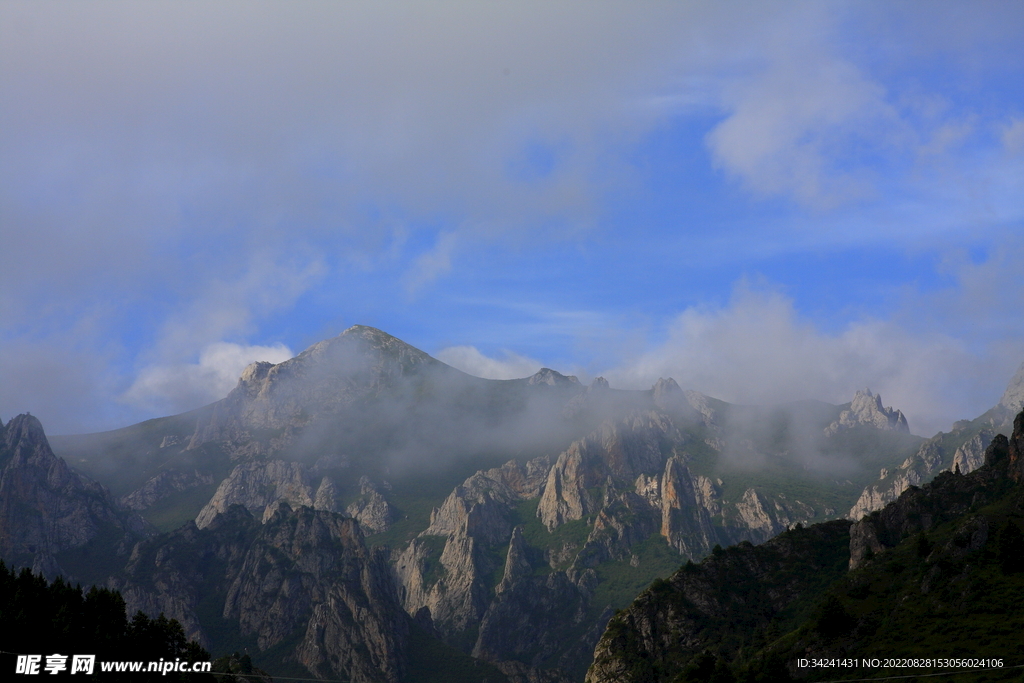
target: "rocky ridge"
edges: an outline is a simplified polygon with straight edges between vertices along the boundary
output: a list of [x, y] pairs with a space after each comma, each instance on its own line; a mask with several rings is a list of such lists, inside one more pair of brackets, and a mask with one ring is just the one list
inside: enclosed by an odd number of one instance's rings
[[944, 470], [966, 474], [971, 472], [981, 465], [985, 451], [995, 433], [1012, 429], [1011, 421], [1015, 413], [1009, 407], [1024, 390], [1024, 366], [1010, 381], [1000, 403], [975, 420], [956, 422], [949, 433], [940, 432], [935, 436], [925, 440], [914, 455], [906, 459], [898, 468], [881, 470], [878, 481], [865, 487], [859, 498], [847, 514], [847, 518], [855, 521], [870, 513], [883, 508], [912, 486], [919, 486]]

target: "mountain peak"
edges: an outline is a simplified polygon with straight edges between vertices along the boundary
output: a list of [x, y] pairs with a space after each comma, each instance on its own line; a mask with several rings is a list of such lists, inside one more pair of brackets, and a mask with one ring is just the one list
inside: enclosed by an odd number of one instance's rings
[[406, 344], [397, 338], [377, 328], [363, 325], [353, 325], [342, 332], [340, 337], [358, 337], [374, 346], [385, 346], [395, 343]]
[[902, 411], [888, 407], [883, 406], [880, 394], [875, 394], [868, 388], [856, 392], [848, 410], [844, 410], [837, 421], [830, 424], [825, 430], [826, 436], [831, 436], [841, 431], [860, 425], [872, 426], [880, 430], [891, 431], [909, 432], [908, 422]]
[[379, 329], [362, 325], [354, 325], [335, 337], [318, 342], [301, 353], [293, 361], [303, 357], [310, 359], [335, 356], [342, 349], [349, 349], [360, 355], [367, 353], [380, 357], [401, 360], [403, 364], [425, 362], [437, 362], [426, 353], [399, 339]]
[[544, 384], [552, 386], [581, 385], [576, 376], [566, 376], [550, 368], [542, 368], [527, 380], [528, 385]]
[[29, 413], [25, 413], [13, 417], [6, 426], [0, 427], [4, 446], [13, 449], [20, 444], [39, 444], [46, 443], [46, 449], [49, 450], [48, 442], [41, 423], [37, 418]]

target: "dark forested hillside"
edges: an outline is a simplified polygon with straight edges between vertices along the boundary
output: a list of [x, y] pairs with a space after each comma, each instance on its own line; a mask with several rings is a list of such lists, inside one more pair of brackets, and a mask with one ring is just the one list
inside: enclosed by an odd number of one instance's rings
[[[96, 655], [94, 670], [88, 680], [125, 680], [125, 672], [104, 674], [100, 670], [100, 662], [131, 660], [149, 662], [180, 660], [190, 662], [209, 661], [210, 656], [197, 642], [188, 640], [180, 623], [161, 614], [153, 620], [140, 611], [128, 619], [124, 600], [118, 592], [93, 586], [87, 593], [59, 577], [51, 583], [26, 568], [17, 573], [0, 561], [0, 622], [5, 626], [2, 644], [4, 668], [8, 675], [15, 670], [17, 655], [41, 655], [39, 670], [44, 674], [45, 657], [57, 653], [66, 657], [62, 674], [71, 675], [71, 655]], [[170, 671], [165, 673], [132, 673], [132, 680], [213, 680], [208, 676]]]

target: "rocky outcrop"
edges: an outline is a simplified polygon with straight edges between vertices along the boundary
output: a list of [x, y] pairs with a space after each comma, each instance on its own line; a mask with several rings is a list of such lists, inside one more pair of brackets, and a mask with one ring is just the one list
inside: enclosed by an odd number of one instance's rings
[[896, 431], [909, 433], [909, 427], [906, 419], [901, 411], [888, 407], [883, 407], [880, 395], [873, 394], [868, 388], [856, 392], [849, 409], [842, 412], [838, 420], [830, 424], [825, 430], [826, 436], [832, 436], [842, 431], [863, 425], [873, 427], [880, 430]]
[[[380, 533], [388, 530], [394, 518], [394, 512], [390, 504], [368, 477], [364, 476], [360, 478], [360, 498], [346, 507], [346, 514], [358, 520], [366, 533]], [[318, 491], [317, 499], [334, 500], [334, 494], [320, 494], [324, 489], [324, 483]], [[325, 478], [325, 482], [330, 481]]]
[[106, 545], [95, 552], [106, 557], [118, 554], [127, 554], [134, 542], [148, 533], [149, 527], [136, 513], [120, 508], [103, 486], [74, 471], [52, 451], [40, 421], [27, 413], [13, 417], [7, 425], [0, 427], [0, 558], [10, 565], [28, 567], [51, 578], [59, 574], [75, 575], [74, 567], [62, 567], [59, 557], [62, 553], [103, 539]]
[[947, 467], [946, 450], [943, 445], [943, 435], [940, 431], [938, 435], [922, 442], [916, 454], [908, 458], [895, 470], [882, 469], [879, 482], [865, 488], [858, 500], [847, 514], [847, 518], [855, 521], [874, 511], [879, 510], [896, 499], [910, 487], [919, 485]]
[[273, 460], [248, 462], [238, 465], [220, 485], [212, 498], [196, 517], [196, 524], [200, 529], [209, 525], [216, 516], [224, 512], [232, 505], [242, 505], [254, 515], [260, 518], [269, 517], [277, 505], [284, 503], [292, 507], [310, 506], [335, 512], [334, 486], [328, 477], [321, 477], [318, 483], [315, 476], [302, 463]]
[[568, 449], [559, 455], [548, 476], [536, 514], [550, 530], [567, 521], [581, 519], [598, 511], [601, 501], [594, 496], [592, 489], [601, 486], [611, 476], [614, 480], [633, 481], [641, 474], [651, 474], [662, 469], [665, 459], [660, 446], [666, 441], [681, 445], [686, 441], [678, 428], [662, 413], [650, 411], [643, 413], [635, 413], [620, 421], [603, 423], [595, 433], [572, 443]]
[[549, 368], [542, 368], [536, 373], [527, 379], [527, 385], [536, 385], [541, 384], [551, 386], [580, 386], [579, 379], [575, 376], [566, 376], [556, 371]]
[[994, 435], [991, 430], [985, 429], [957, 448], [954, 454], [953, 461], [950, 471], [962, 474], [967, 474], [984, 465], [984, 454]]
[[209, 625], [200, 623], [200, 604], [219, 599], [223, 601], [220, 617], [237, 626], [239, 634], [253, 638], [262, 651], [292, 640], [283, 658], [300, 663], [315, 676], [365, 682], [398, 682], [407, 668], [409, 619], [399, 605], [385, 555], [366, 547], [358, 523], [341, 515], [304, 506], [294, 511], [283, 502], [263, 525], [241, 505], [234, 505], [201, 530], [193, 524], [137, 545], [118, 585], [130, 611], [140, 609], [154, 615], [162, 612], [181, 621], [189, 635], [210, 643]]
[[721, 539], [711, 520], [718, 508], [717, 491], [712, 483], [702, 476], [696, 481], [678, 457], [672, 457], [667, 460], [661, 484], [661, 536], [685, 558], [700, 558], [707, 554]]

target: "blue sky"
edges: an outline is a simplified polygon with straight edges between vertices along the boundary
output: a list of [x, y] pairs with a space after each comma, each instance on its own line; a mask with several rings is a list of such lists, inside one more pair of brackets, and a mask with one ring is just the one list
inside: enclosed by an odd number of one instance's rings
[[1024, 14], [1021, 3], [645, 3], [275, 3], [1, 3], [0, 20], [0, 419], [29, 409], [53, 432], [96, 431], [188, 409], [222, 397], [252, 359], [281, 360], [356, 323], [376, 326], [464, 370], [489, 377], [526, 376], [543, 365], [624, 388], [647, 388], [660, 376], [729, 401], [768, 402], [814, 398], [839, 403], [867, 385], [908, 415], [912, 431], [928, 435], [993, 406], [1024, 356]]

